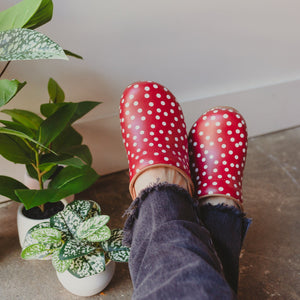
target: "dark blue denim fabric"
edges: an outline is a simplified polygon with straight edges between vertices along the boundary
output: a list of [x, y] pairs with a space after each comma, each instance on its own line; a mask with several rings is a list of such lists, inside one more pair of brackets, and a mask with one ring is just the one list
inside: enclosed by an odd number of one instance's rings
[[[124, 227], [124, 244], [131, 247], [131, 253], [129, 261], [129, 268], [134, 288], [133, 299], [219, 299], [236, 299], [234, 284], [232, 289], [225, 278], [238, 278], [238, 260], [239, 252], [235, 249], [240, 248], [243, 238], [242, 234], [239, 241], [234, 240], [233, 251], [230, 251], [232, 232], [222, 229], [222, 234], [218, 234], [216, 223], [225, 227], [223, 221], [219, 222], [218, 213], [214, 213], [213, 207], [208, 206], [199, 210], [197, 202], [192, 199], [187, 191], [177, 186], [165, 183], [153, 186], [144, 190], [127, 211], [129, 215]], [[222, 214], [237, 216], [236, 227], [243, 225], [244, 216], [233, 209], [224, 209], [224, 207], [214, 207]], [[223, 265], [227, 258], [236, 264], [230, 272], [230, 276], [224, 273]], [[211, 237], [219, 243], [220, 255], [216, 250]], [[206, 222], [207, 229], [204, 225], [199, 216]], [[235, 230], [230, 220], [230, 229]], [[226, 247], [224, 252], [222, 247], [224, 243]], [[226, 236], [228, 243], [223, 240]], [[225, 222], [227, 218], [222, 217]], [[213, 231], [212, 235], [209, 230]]]
[[208, 204], [199, 208], [199, 216], [205, 226], [210, 232], [214, 246], [222, 263], [225, 277], [232, 289], [236, 292], [238, 288], [239, 268], [239, 257], [243, 241], [247, 231], [251, 223], [250, 219], [246, 218], [244, 213], [234, 207], [230, 207], [222, 205], [213, 206]]

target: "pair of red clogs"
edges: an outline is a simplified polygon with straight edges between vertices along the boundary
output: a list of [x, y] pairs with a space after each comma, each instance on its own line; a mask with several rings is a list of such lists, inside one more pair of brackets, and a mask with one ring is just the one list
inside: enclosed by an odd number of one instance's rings
[[233, 200], [242, 208], [242, 177], [245, 164], [247, 148], [247, 133], [246, 124], [243, 118], [235, 109], [228, 107], [220, 107], [210, 110], [201, 116], [193, 125], [188, 136], [182, 110], [174, 96], [168, 89], [157, 83], [149, 81], [134, 83], [126, 88], [121, 98], [120, 109], [120, 118], [123, 141], [127, 152], [129, 166], [131, 195], [137, 177], [148, 168], [163, 166], [174, 168], [186, 178], [189, 185], [190, 191], [195, 191], [195, 195], [199, 198], [217, 195], [227, 197]]

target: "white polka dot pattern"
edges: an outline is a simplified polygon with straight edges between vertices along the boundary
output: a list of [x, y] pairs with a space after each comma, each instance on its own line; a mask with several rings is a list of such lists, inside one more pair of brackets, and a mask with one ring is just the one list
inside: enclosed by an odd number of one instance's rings
[[187, 136], [183, 113], [180, 106], [171, 92], [160, 84], [148, 81], [134, 83], [126, 88], [121, 98], [120, 107], [120, 118], [123, 141], [127, 152], [128, 158], [130, 176], [130, 180], [144, 168], [153, 165], [160, 164], [169, 165], [179, 169], [190, 177]]
[[242, 177], [246, 159], [247, 145], [247, 133], [246, 124], [242, 116], [232, 108], [224, 107], [222, 108], [216, 108], [209, 111], [200, 117], [194, 124], [189, 134], [189, 149], [191, 172], [197, 195], [200, 198], [209, 195], [225, 195], [236, 200], [242, 204]]

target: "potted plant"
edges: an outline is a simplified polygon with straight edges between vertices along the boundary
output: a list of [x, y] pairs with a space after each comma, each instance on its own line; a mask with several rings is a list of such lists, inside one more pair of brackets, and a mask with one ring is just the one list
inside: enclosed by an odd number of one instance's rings
[[[37, 28], [52, 20], [53, 8], [52, 0], [24, 0], [5, 10], [0, 12], [0, 61], [7, 61], [6, 65], [0, 73], [1, 78], [9, 65], [11, 61], [20, 60], [56, 59], [68, 60], [66, 55], [78, 58], [82, 57], [68, 50], [64, 50], [55, 42], [45, 35], [35, 30]], [[26, 84], [26, 82], [21, 82], [15, 79], [1, 79], [0, 82], [0, 106], [6, 105]]]
[[[57, 206], [53, 204], [68, 196], [82, 191], [90, 186], [98, 179], [98, 175], [91, 166], [92, 157], [88, 147], [82, 143], [82, 136], [72, 127], [73, 123], [99, 104], [99, 102], [85, 101], [75, 103], [71, 102], [64, 102], [64, 94], [61, 87], [51, 78], [48, 84], [50, 102], [40, 106], [42, 117], [32, 112], [18, 109], [2, 110], [2, 112], [12, 117], [11, 121], [0, 120], [3, 125], [0, 129], [0, 154], [6, 159], [15, 163], [24, 164], [29, 175], [37, 180], [39, 189], [30, 189], [22, 183], [13, 178], [6, 176], [0, 176], [0, 194], [23, 204], [24, 208], [19, 209], [19, 221], [25, 219], [20, 216], [21, 212], [27, 217], [33, 219], [42, 219], [47, 218], [64, 208], [61, 204]], [[27, 226], [18, 224], [21, 245], [24, 237], [20, 232], [26, 233], [29, 228], [33, 226], [32, 221]]]
[[57, 273], [58, 278], [65, 288], [74, 294], [81, 296], [89, 296], [97, 294], [107, 286], [113, 275], [115, 267], [114, 262], [127, 262], [129, 257], [130, 249], [122, 245], [122, 230], [116, 229], [111, 231], [106, 224], [109, 220], [109, 216], [101, 214], [100, 206], [95, 202], [91, 200], [76, 200], [66, 206], [64, 210], [51, 217], [49, 222], [44, 222], [37, 225], [29, 230], [26, 236], [24, 246], [21, 256], [25, 260], [40, 259], [51, 256], [53, 265]]
[[[12, 162], [25, 165], [29, 176], [37, 180], [37, 187], [30, 189], [22, 183], [10, 177], [0, 175], [0, 194], [23, 204], [18, 208], [18, 224], [20, 243], [23, 244], [24, 234], [38, 221], [34, 219], [46, 219], [65, 207], [60, 203], [61, 199], [85, 189], [97, 180], [98, 176], [91, 166], [92, 159], [88, 147], [82, 144], [82, 137], [71, 125], [100, 103], [87, 101], [77, 103], [65, 102], [64, 92], [54, 80], [50, 79], [48, 83], [49, 103], [41, 105], [40, 109], [42, 117], [30, 111], [15, 109], [1, 111], [10, 116], [12, 121], [0, 120], [2, 124], [0, 128], [0, 155]], [[52, 0], [24, 0], [4, 11], [0, 12], [0, 61], [8, 61], [0, 74], [0, 78], [12, 60], [53, 59], [67, 59], [67, 55], [81, 57], [69, 51], [63, 49], [56, 43], [46, 36], [35, 29], [51, 20], [53, 11], [53, 5]], [[21, 83], [17, 80], [0, 79], [0, 106], [5, 105], [25, 86], [26, 82]]]

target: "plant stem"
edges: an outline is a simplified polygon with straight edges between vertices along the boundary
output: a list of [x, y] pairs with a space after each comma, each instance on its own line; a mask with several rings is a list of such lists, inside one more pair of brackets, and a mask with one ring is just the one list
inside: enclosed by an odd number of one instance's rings
[[11, 61], [8, 61], [5, 66], [3, 70], [2, 70], [0, 74], [0, 79], [4, 73], [9, 65]]
[[[39, 185], [41, 190], [43, 190], [44, 189], [42, 177], [43, 176], [43, 172], [40, 171], [39, 166], [39, 154], [37, 150], [35, 153], [35, 158], [36, 162], [35, 169], [37, 173], [38, 177]], [[44, 204], [41, 204], [39, 207], [42, 212], [44, 212]]]
[[38, 177], [39, 185], [41, 190], [44, 189], [43, 184], [42, 177], [42, 173], [39, 168], [39, 156], [38, 152], [35, 153], [36, 163], [35, 167]]

